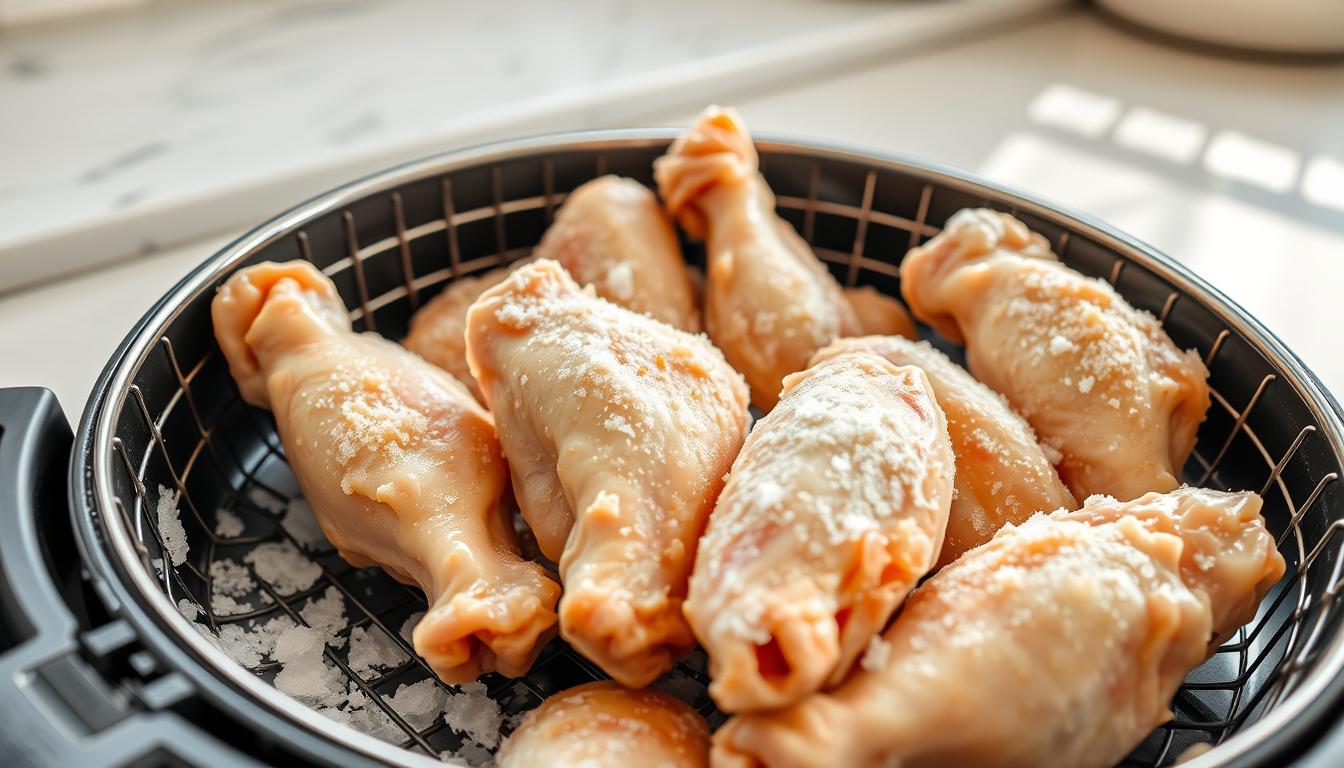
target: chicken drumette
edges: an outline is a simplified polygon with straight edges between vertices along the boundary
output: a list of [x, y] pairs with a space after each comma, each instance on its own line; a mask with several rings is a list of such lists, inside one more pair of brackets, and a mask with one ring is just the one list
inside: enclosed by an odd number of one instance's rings
[[445, 682], [464, 682], [490, 670], [513, 676], [523, 675], [554, 628], [559, 587], [539, 565], [521, 560], [502, 501], [508, 476], [491, 417], [456, 379], [378, 335], [352, 333], [348, 314], [331, 282], [307, 262], [261, 263], [236, 273], [222, 287], [211, 305], [215, 335], [245, 401], [272, 411], [291, 468], [324, 533], [345, 559], [357, 566], [379, 565], [399, 580], [422, 588], [430, 607], [412, 636], [415, 647]]
[[1259, 599], [1284, 572], [1285, 564], [1259, 513], [1261, 501], [1257, 495], [1184, 488], [1168, 494], [1151, 493], [1129, 503], [1095, 496], [1079, 511], [1036, 516], [1021, 525], [1005, 527], [995, 538], [943, 569], [915, 592], [892, 627], [867, 649], [859, 670], [834, 691], [815, 694], [791, 708], [736, 717], [715, 734], [715, 766], [903, 766], [1113, 766], [1154, 728], [1171, 717], [1168, 705], [1186, 674], [1206, 658], [1219, 640], [1253, 617]]
[[694, 333], [701, 331], [698, 300], [672, 224], [651, 190], [631, 179], [605, 175], [578, 187], [570, 194], [534, 252], [535, 257], [557, 260], [581, 286], [592, 284], [598, 296], [636, 312], [649, 315], [682, 330]]
[[938, 556], [952, 496], [954, 461], [945, 420], [924, 373], [914, 367], [897, 367], [875, 354], [841, 354], [786, 378], [780, 402], [752, 431], [734, 465], [699, 548], [685, 613], [711, 661], [711, 696], [725, 712], [785, 706], [828, 683], [839, 682], [868, 642]]
[[[698, 298], [671, 224], [652, 192], [634, 180], [606, 175], [578, 187], [568, 196], [532, 256], [557, 260], [580, 284], [591, 284], [599, 296], [634, 311], [647, 314], [691, 333], [700, 331]], [[526, 260], [473, 277], [457, 278], [414, 315], [404, 345], [468, 385], [479, 400], [481, 392], [467, 365], [464, 335], [467, 309], [484, 292], [530, 261]]]
[[467, 364], [465, 333], [467, 312], [471, 304], [486, 290], [501, 282], [526, 261], [495, 269], [477, 276], [457, 278], [412, 316], [408, 333], [403, 342], [404, 346], [450, 374], [470, 388], [477, 400], [481, 401], [480, 389]]
[[1012, 216], [987, 209], [964, 209], [953, 216], [939, 235], [909, 253], [901, 266], [902, 290], [913, 313], [951, 340], [966, 344], [969, 369], [979, 380], [1001, 393], [1031, 424], [1044, 443], [1061, 452], [1060, 475], [1078, 499], [1099, 493], [1132, 500], [1146, 492], [1174, 490], [1210, 401], [1206, 370], [1195, 351], [1180, 352], [1153, 316], [1135, 310], [1104, 281], [1090, 279], [1059, 263], [1046, 241]]
[[754, 405], [768, 411], [777, 401], [784, 376], [805, 368], [813, 353], [837, 337], [862, 333], [857, 316], [834, 279], [792, 227], [775, 214], [775, 198], [759, 171], [757, 153], [737, 113], [712, 106], [655, 163], [655, 176], [666, 207], [690, 236], [706, 240], [708, 265], [704, 320], [710, 337], [750, 385]]
[[859, 327], [864, 335], [897, 335], [912, 339], [919, 339], [918, 331], [906, 308], [896, 299], [880, 292], [871, 286], [844, 289], [844, 296], [856, 315]]
[[946, 534], [936, 568], [941, 568], [968, 550], [987, 541], [1006, 523], [1021, 523], [1035, 513], [1077, 508], [1077, 504], [1037, 442], [1031, 427], [999, 396], [929, 344], [891, 336], [871, 336], [837, 340], [819, 353], [813, 363], [860, 351], [875, 354], [896, 365], [913, 365], [926, 372], [935, 396], [944, 413], [956, 460], [955, 491], [949, 513]]
[[560, 606], [561, 634], [621, 683], [632, 686], [647, 684], [694, 644], [681, 611], [695, 545], [749, 424], [746, 386], [707, 340], [592, 296], [553, 261], [538, 260], [483, 295], [467, 314], [469, 363], [496, 418], [521, 511], [536, 535], [542, 553], [558, 562], [565, 589]]
[[704, 718], [680, 700], [653, 690], [627, 690], [608, 682], [595, 682], [572, 688], [552, 696], [527, 715], [496, 756], [497, 768], [549, 768], [553, 766], [581, 766], [585, 768], [632, 768], [636, 766], [654, 766], [658, 768], [702, 768], [708, 765], [710, 734]]

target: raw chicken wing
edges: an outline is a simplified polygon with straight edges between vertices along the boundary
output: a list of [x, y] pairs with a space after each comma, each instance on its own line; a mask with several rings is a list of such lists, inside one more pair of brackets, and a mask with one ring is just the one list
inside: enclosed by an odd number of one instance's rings
[[1172, 717], [1168, 705], [1186, 674], [1205, 659], [1219, 639], [1253, 617], [1258, 600], [1284, 572], [1284, 563], [1259, 513], [1261, 502], [1257, 495], [1186, 488], [1166, 495], [1153, 493], [1128, 503], [1095, 496], [1079, 511], [1034, 516], [1022, 525], [1005, 527], [995, 538], [946, 567], [915, 592], [894, 624], [866, 652], [859, 671], [832, 692], [816, 694], [789, 709], [736, 717], [716, 733], [713, 760], [715, 766], [900, 766], [906, 768], [955, 765], [1104, 767], [1117, 763], [1154, 728]]
[[733, 366], [744, 374], [751, 389], [753, 404], [768, 411], [778, 399], [784, 375], [804, 369], [814, 352], [839, 336], [861, 334], [860, 323], [837, 283], [793, 228], [775, 214], [775, 198], [758, 170], [757, 154], [739, 116], [733, 111], [710, 106], [655, 164], [655, 176], [665, 205], [690, 236], [706, 240], [709, 279], [705, 299], [705, 320], [708, 333]]
[[565, 592], [560, 607], [561, 635], [623, 685], [646, 685], [694, 645], [681, 610], [694, 549], [749, 422], [746, 386], [708, 341], [592, 296], [553, 261], [539, 260], [484, 294], [469, 312], [467, 338], [470, 365], [496, 418], [519, 505], [545, 556], [558, 562]]
[[1174, 490], [1209, 404], [1207, 372], [1195, 351], [1180, 352], [1151, 315], [1134, 310], [1104, 281], [1088, 278], [1059, 263], [1044, 239], [1009, 215], [985, 209], [965, 210], [952, 216], [942, 233], [909, 253], [901, 266], [902, 290], [913, 313], [953, 341], [966, 343], [969, 368], [979, 380], [1003, 394], [1034, 428], [1044, 443], [1061, 452], [1060, 474], [1077, 499], [1100, 493], [1131, 500], [1146, 492]]
[[480, 389], [467, 364], [465, 334], [467, 310], [480, 294], [503, 280], [525, 261], [495, 269], [478, 276], [456, 278], [412, 316], [408, 334], [402, 342], [404, 346], [445, 371], [470, 388], [477, 400], [481, 401]]
[[869, 285], [856, 288], [844, 289], [844, 296], [856, 315], [861, 332], [865, 335], [894, 336], [903, 336], [910, 339], [918, 339], [918, 330], [906, 309], [899, 301], [878, 291]]
[[592, 284], [598, 296], [691, 333], [700, 332], [699, 304], [672, 225], [653, 193], [635, 180], [608, 175], [586, 183], [571, 192], [534, 252], [535, 257], [554, 259], [581, 285]]
[[[671, 224], [652, 192], [636, 181], [606, 175], [574, 189], [534, 251], [534, 257], [556, 259], [581, 284], [592, 284], [598, 295], [640, 313], [645, 313], [689, 332], [700, 332], [698, 299]], [[404, 345], [468, 385], [479, 401], [482, 395], [466, 361], [465, 330], [467, 309], [482, 293], [531, 260], [524, 260], [477, 276], [456, 279], [413, 315]]]
[[954, 460], [945, 420], [924, 373], [913, 367], [897, 367], [874, 354], [841, 354], [788, 377], [779, 404], [754, 427], [737, 460], [700, 544], [685, 613], [711, 661], [711, 695], [722, 710], [737, 711], [784, 706], [844, 677], [871, 637], [883, 628], [894, 609], [937, 559], [952, 496]]
[[955, 490], [948, 517], [947, 530], [936, 568], [941, 568], [968, 550], [989, 540], [1005, 524], [1022, 522], [1035, 513], [1077, 508], [1077, 504], [1037, 442], [1031, 427], [999, 396], [927, 343], [888, 336], [870, 336], [837, 340], [819, 353], [813, 363], [856, 352], [868, 352], [882, 357], [896, 365], [913, 365], [923, 370], [928, 377], [935, 396], [944, 413], [956, 461]]
[[550, 768], [554, 766], [581, 766], [585, 768], [703, 768], [708, 765], [710, 734], [704, 718], [678, 699], [654, 690], [627, 690], [608, 682], [595, 682], [572, 688], [550, 697], [526, 716], [495, 757], [498, 768]]
[[420, 586], [431, 605], [413, 635], [414, 646], [444, 682], [465, 682], [488, 670], [516, 677], [526, 672], [539, 649], [554, 632], [559, 587], [539, 565], [521, 560], [500, 500], [506, 493], [507, 470], [490, 416], [453, 377], [376, 334], [355, 334], [333, 284], [309, 263], [264, 263], [237, 272], [220, 290], [211, 304], [215, 335], [245, 401], [272, 411], [291, 468], [325, 535], [347, 561], [358, 567], [377, 564], [401, 581]]

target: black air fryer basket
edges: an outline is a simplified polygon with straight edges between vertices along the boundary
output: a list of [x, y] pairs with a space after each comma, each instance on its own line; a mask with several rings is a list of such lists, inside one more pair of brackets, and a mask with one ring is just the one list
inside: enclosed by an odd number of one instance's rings
[[[212, 563], [291, 536], [277, 513], [298, 490], [269, 416], [242, 403], [211, 332], [209, 305], [216, 289], [234, 270], [263, 260], [309, 259], [336, 282], [358, 328], [400, 339], [414, 310], [453, 280], [528, 256], [568, 191], [603, 173], [625, 174], [652, 186], [651, 167], [673, 134], [643, 131], [559, 136], [464, 151], [401, 167], [328, 193], [273, 220], [213, 256], [179, 283], [132, 330], [100, 376], [73, 442], [51, 395], [40, 390], [0, 390], [0, 595], [4, 600], [0, 647], [0, 752], [23, 764], [393, 763], [427, 765], [468, 743], [450, 720], [417, 729], [385, 703], [400, 685], [434, 678], [397, 631], [424, 603], [421, 595], [374, 570], [353, 570], [332, 552], [310, 554], [322, 574], [312, 587], [289, 595], [258, 576], [244, 612], [223, 616], [212, 610]], [[1243, 310], [1167, 257], [1098, 223], [946, 169], [885, 157], [798, 143], [763, 141], [757, 147], [782, 215], [795, 225], [841, 282], [898, 294], [898, 264], [908, 249], [934, 235], [953, 212], [972, 205], [1010, 211], [1048, 238], [1068, 266], [1111, 282], [1130, 303], [1155, 315], [1179, 347], [1197, 349], [1208, 365], [1214, 401], [1183, 479], [1194, 485], [1262, 493], [1268, 522], [1290, 567], [1255, 618], [1189, 677], [1173, 702], [1174, 719], [1154, 732], [1123, 764], [1141, 766], [1171, 765], [1193, 743], [1215, 746], [1191, 766], [1343, 765], [1344, 735], [1333, 730], [1344, 685], [1344, 629], [1335, 600], [1342, 587], [1344, 427], [1339, 407], [1297, 358]], [[303, 623], [303, 609], [334, 586], [350, 619], [340, 635], [377, 625], [398, 642], [407, 659], [393, 670], [355, 675], [343, 647], [327, 647], [327, 658], [394, 721], [401, 743], [388, 744], [327, 719], [273, 689], [274, 661], [243, 668], [187, 622], [183, 609], [216, 634], [231, 624], [250, 628], [283, 614]], [[556, 639], [526, 679], [482, 678], [506, 715], [526, 711], [554, 692], [604, 675]], [[723, 721], [706, 695], [703, 656], [697, 653], [656, 684], [688, 700], [716, 725]], [[189, 556], [174, 568], [155, 512], [164, 493], [176, 494]], [[220, 509], [243, 521], [243, 532], [226, 537], [215, 532]], [[688, 245], [686, 258], [699, 264], [702, 251]]]

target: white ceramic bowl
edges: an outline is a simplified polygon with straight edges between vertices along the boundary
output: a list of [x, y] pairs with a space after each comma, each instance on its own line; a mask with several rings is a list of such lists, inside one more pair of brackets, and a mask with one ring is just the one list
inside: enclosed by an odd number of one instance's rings
[[1223, 45], [1262, 51], [1315, 54], [1344, 52], [1344, 0], [1097, 0], [1099, 5], [1120, 16], [1146, 27], [1192, 39]]

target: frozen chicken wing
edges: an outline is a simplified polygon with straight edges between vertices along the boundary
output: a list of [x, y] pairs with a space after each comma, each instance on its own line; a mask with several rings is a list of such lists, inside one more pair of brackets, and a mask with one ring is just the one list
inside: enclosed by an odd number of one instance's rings
[[497, 768], [550, 768], [554, 766], [582, 766], [586, 768], [705, 768], [708, 764], [710, 733], [704, 718], [680, 700], [653, 690], [627, 690], [608, 682], [595, 682], [572, 688], [552, 696], [527, 715], [496, 756]]
[[1179, 351], [1153, 316], [1133, 309], [1104, 281], [1087, 278], [1058, 262], [1045, 240], [1012, 216], [987, 209], [966, 209], [952, 216], [942, 233], [908, 253], [901, 267], [902, 290], [912, 312], [954, 342], [965, 342], [969, 369], [979, 380], [1005, 395], [1012, 406], [1027, 419], [1043, 442], [1061, 452], [1060, 475], [1077, 499], [1100, 493], [1131, 500], [1149, 491], [1169, 491], [1176, 488], [1210, 401], [1206, 370], [1195, 351]]
[[694, 645], [681, 610], [695, 545], [749, 424], [747, 392], [741, 378], [708, 341], [594, 297], [553, 261], [539, 260], [484, 294], [468, 313], [468, 361], [496, 418], [519, 505], [545, 556], [558, 562], [565, 592], [560, 604], [561, 635], [621, 683], [632, 687], [647, 684]]
[[593, 285], [598, 296], [636, 312], [649, 315], [682, 330], [694, 333], [701, 331], [698, 301], [672, 224], [651, 190], [631, 179], [608, 175], [585, 183], [570, 193], [534, 252], [534, 256], [556, 260], [581, 285]]
[[929, 344], [892, 336], [870, 336], [837, 340], [819, 353], [812, 364], [858, 351], [875, 354], [896, 365], [911, 365], [924, 370], [946, 419], [956, 463], [955, 480], [946, 533], [936, 568], [941, 568], [965, 552], [989, 540], [1006, 523], [1021, 523], [1037, 512], [1074, 509], [1079, 506], [1040, 447], [1030, 426], [1003, 399]]
[[856, 315], [859, 327], [864, 335], [891, 336], [901, 336], [911, 339], [919, 339], [918, 331], [906, 308], [897, 300], [878, 291], [871, 286], [862, 286], [857, 288], [844, 289], [844, 296]]
[[332, 283], [308, 262], [263, 263], [237, 272], [221, 288], [211, 304], [215, 335], [244, 399], [272, 412], [291, 467], [325, 535], [346, 560], [360, 568], [375, 563], [401, 581], [421, 587], [430, 606], [413, 635], [414, 646], [444, 682], [465, 682], [488, 670], [516, 677], [526, 672], [539, 649], [554, 632], [559, 587], [538, 564], [522, 561], [501, 501], [506, 492], [507, 471], [491, 417], [454, 378], [378, 335], [352, 333], [347, 313]]
[[710, 660], [710, 694], [723, 711], [739, 711], [784, 706], [844, 677], [870, 639], [937, 558], [952, 496], [954, 460], [945, 420], [924, 373], [913, 367], [896, 367], [879, 356], [859, 353], [839, 355], [786, 378], [780, 403], [755, 426], [738, 457], [699, 546], [685, 613]]
[[690, 236], [705, 240], [708, 263], [704, 318], [709, 335], [735, 368], [746, 376], [755, 406], [768, 411], [778, 398], [784, 376], [805, 368], [813, 353], [837, 337], [862, 333], [859, 321], [837, 283], [794, 229], [775, 213], [775, 198], [758, 169], [758, 156], [739, 116], [733, 111], [710, 106], [655, 164], [655, 178], [666, 207]]
[[467, 364], [465, 334], [467, 308], [485, 291], [503, 280], [525, 261], [492, 270], [477, 276], [456, 278], [411, 316], [409, 331], [402, 343], [408, 349], [452, 375], [469, 388], [476, 399], [481, 402], [480, 390]]
[[859, 670], [834, 691], [816, 694], [788, 709], [737, 716], [716, 733], [712, 759], [715, 766], [901, 766], [907, 768], [950, 765], [1101, 768], [1117, 763], [1153, 729], [1170, 718], [1169, 703], [1186, 674], [1207, 658], [1219, 636], [1253, 617], [1258, 600], [1284, 572], [1284, 563], [1259, 513], [1260, 499], [1253, 494], [1184, 489], [1167, 495], [1152, 493], [1128, 504], [1094, 496], [1081, 511], [1036, 515], [1020, 526], [1006, 526], [995, 538], [943, 569], [915, 592], [894, 624], [866, 652]]

